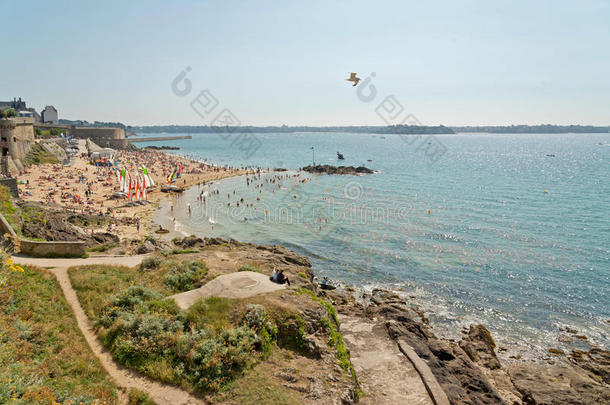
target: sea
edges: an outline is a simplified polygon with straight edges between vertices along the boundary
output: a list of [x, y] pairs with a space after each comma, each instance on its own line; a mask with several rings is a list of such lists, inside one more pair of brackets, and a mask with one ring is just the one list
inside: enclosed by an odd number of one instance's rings
[[[252, 134], [192, 134], [192, 139], [138, 143], [138, 147], [167, 145], [181, 148], [171, 152], [220, 166], [281, 168], [287, 171], [227, 179], [191, 189], [173, 201], [176, 230], [186, 235], [219, 236], [250, 242], [282, 245], [309, 256], [317, 277], [328, 276], [333, 282], [366, 291], [379, 287], [395, 290], [424, 311], [436, 335], [457, 339], [462, 328], [479, 322], [489, 329], [506, 356], [544, 356], [549, 346], [562, 349], [587, 348], [588, 342], [572, 335], [586, 335], [589, 343], [608, 348], [610, 341], [610, 134], [506, 134], [392, 135], [349, 133], [256, 133]], [[377, 173], [363, 175], [313, 175], [297, 170], [311, 164], [367, 166]], [[207, 197], [205, 205], [198, 200], [201, 194]], [[346, 158], [338, 161], [337, 152]], [[139, 136], [159, 136], [143, 133]]]

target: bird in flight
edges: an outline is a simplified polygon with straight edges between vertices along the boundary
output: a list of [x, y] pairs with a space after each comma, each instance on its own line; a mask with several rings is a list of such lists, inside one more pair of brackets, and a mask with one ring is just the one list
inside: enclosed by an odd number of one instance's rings
[[344, 80], [354, 82], [353, 87], [354, 87], [359, 84], [360, 78], [356, 76], [356, 73], [352, 72], [351, 74], [350, 72], [350, 77], [347, 79]]

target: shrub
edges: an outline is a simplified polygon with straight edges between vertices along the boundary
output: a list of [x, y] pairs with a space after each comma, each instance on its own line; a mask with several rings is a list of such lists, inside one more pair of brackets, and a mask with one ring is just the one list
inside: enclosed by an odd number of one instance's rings
[[182, 262], [175, 261], [171, 261], [168, 267], [168, 272], [165, 279], [165, 285], [171, 289], [178, 292], [191, 290], [195, 288], [195, 283], [201, 280], [201, 279], [207, 272], [207, 268], [203, 262], [187, 260]]
[[257, 344], [257, 348], [259, 348], [265, 353], [270, 352], [274, 341], [278, 334], [278, 330], [274, 322], [268, 315], [263, 305], [252, 304], [247, 306], [247, 310], [241, 321], [241, 324], [247, 326], [256, 332], [258, 340]]
[[[193, 321], [201, 318], [202, 310], [204, 315], [228, 317], [229, 301], [223, 298], [213, 297], [200, 301], [193, 306], [197, 310], [186, 313], [180, 310], [172, 299], [164, 299], [157, 293], [139, 286], [132, 286], [107, 301], [97, 323], [105, 328], [100, 332], [102, 339], [116, 360], [125, 365], [152, 377], [176, 384], [186, 383], [204, 392], [216, 390], [220, 388], [232, 379], [247, 365], [253, 351], [261, 346], [261, 338], [254, 329], [244, 325], [234, 328], [224, 328], [216, 332], [208, 330], [208, 318], [202, 326]], [[257, 308], [255, 312], [264, 318], [264, 308]]]
[[128, 396], [128, 405], [156, 405], [155, 403], [149, 396], [146, 392], [136, 389], [130, 389]]
[[159, 256], [155, 255], [151, 255], [144, 258], [140, 264], [139, 269], [143, 271], [156, 269], [160, 266], [163, 261], [163, 259]]
[[256, 338], [254, 332], [245, 326], [222, 332], [220, 339], [205, 339], [197, 343], [186, 358], [190, 368], [188, 375], [193, 384], [204, 391], [216, 390], [229, 381], [248, 363]]

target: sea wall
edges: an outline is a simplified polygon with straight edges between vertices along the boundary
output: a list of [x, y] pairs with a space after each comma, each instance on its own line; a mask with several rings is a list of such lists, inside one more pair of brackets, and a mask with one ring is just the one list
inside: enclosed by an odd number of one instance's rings
[[98, 145], [102, 147], [106, 147], [118, 149], [122, 149], [126, 148], [130, 145], [129, 140], [126, 139], [125, 132], [122, 128], [108, 127], [73, 127], [70, 131], [71, 135], [76, 138], [86, 139], [90, 139]]
[[188, 139], [192, 139], [192, 135], [188, 135], [184, 136], [171, 136], [149, 137], [133, 137], [129, 138], [130, 142], [136, 143], [139, 142], [151, 142], [155, 141], [174, 140]]

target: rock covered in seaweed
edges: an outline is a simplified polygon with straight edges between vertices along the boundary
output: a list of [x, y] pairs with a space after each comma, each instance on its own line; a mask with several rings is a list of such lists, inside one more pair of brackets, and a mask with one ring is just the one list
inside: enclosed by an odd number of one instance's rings
[[375, 173], [375, 171], [364, 166], [360, 166], [356, 167], [352, 166], [342, 166], [322, 165], [318, 165], [314, 166], [310, 165], [302, 168], [301, 170], [311, 173], [321, 174], [338, 175], [350, 175], [371, 174]]

